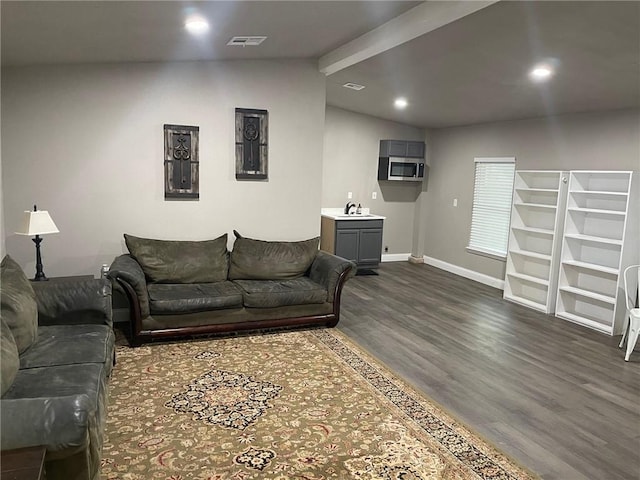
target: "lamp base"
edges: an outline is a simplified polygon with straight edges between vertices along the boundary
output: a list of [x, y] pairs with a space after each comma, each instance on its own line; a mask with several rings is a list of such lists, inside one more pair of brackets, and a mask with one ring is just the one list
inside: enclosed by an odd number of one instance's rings
[[36, 274], [32, 281], [47, 281], [48, 279], [44, 273], [43, 268], [40, 249], [40, 243], [42, 242], [42, 238], [37, 234], [32, 240], [35, 244], [36, 250]]

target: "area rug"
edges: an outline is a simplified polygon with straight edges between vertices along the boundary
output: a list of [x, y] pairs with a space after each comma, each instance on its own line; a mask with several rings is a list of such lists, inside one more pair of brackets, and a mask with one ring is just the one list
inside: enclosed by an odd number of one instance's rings
[[157, 480], [340, 479], [456, 479], [515, 480], [535, 478], [420, 394], [335, 329], [313, 330], [146, 345], [138, 348], [117, 347], [117, 362], [110, 381], [109, 406], [100, 478], [111, 480]]

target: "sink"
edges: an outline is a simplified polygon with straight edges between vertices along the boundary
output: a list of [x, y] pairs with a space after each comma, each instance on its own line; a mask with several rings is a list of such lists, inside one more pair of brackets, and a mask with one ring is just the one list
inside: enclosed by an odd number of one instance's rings
[[363, 218], [372, 217], [375, 215], [369, 214], [354, 214], [346, 215], [348, 214], [343, 214], [341, 215], [337, 215], [336, 218], [341, 220], [346, 219], [356, 219]]

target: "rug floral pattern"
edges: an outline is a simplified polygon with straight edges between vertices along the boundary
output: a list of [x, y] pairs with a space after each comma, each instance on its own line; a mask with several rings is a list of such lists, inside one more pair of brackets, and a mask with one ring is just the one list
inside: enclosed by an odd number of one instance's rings
[[315, 330], [148, 345], [137, 348], [117, 347], [118, 360], [110, 382], [109, 409], [101, 470], [102, 480], [157, 480], [342, 479], [374, 480], [457, 479], [513, 480], [534, 478], [450, 417], [356, 346], [335, 329]]

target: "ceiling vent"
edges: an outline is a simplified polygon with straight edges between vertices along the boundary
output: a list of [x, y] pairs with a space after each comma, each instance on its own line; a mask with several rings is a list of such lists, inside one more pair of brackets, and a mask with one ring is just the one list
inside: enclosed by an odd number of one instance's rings
[[364, 89], [365, 87], [365, 86], [358, 84], [350, 82], [343, 84], [343, 87], [358, 91]]
[[261, 44], [267, 37], [265, 36], [235, 36], [226, 44], [232, 46], [256, 46]]

